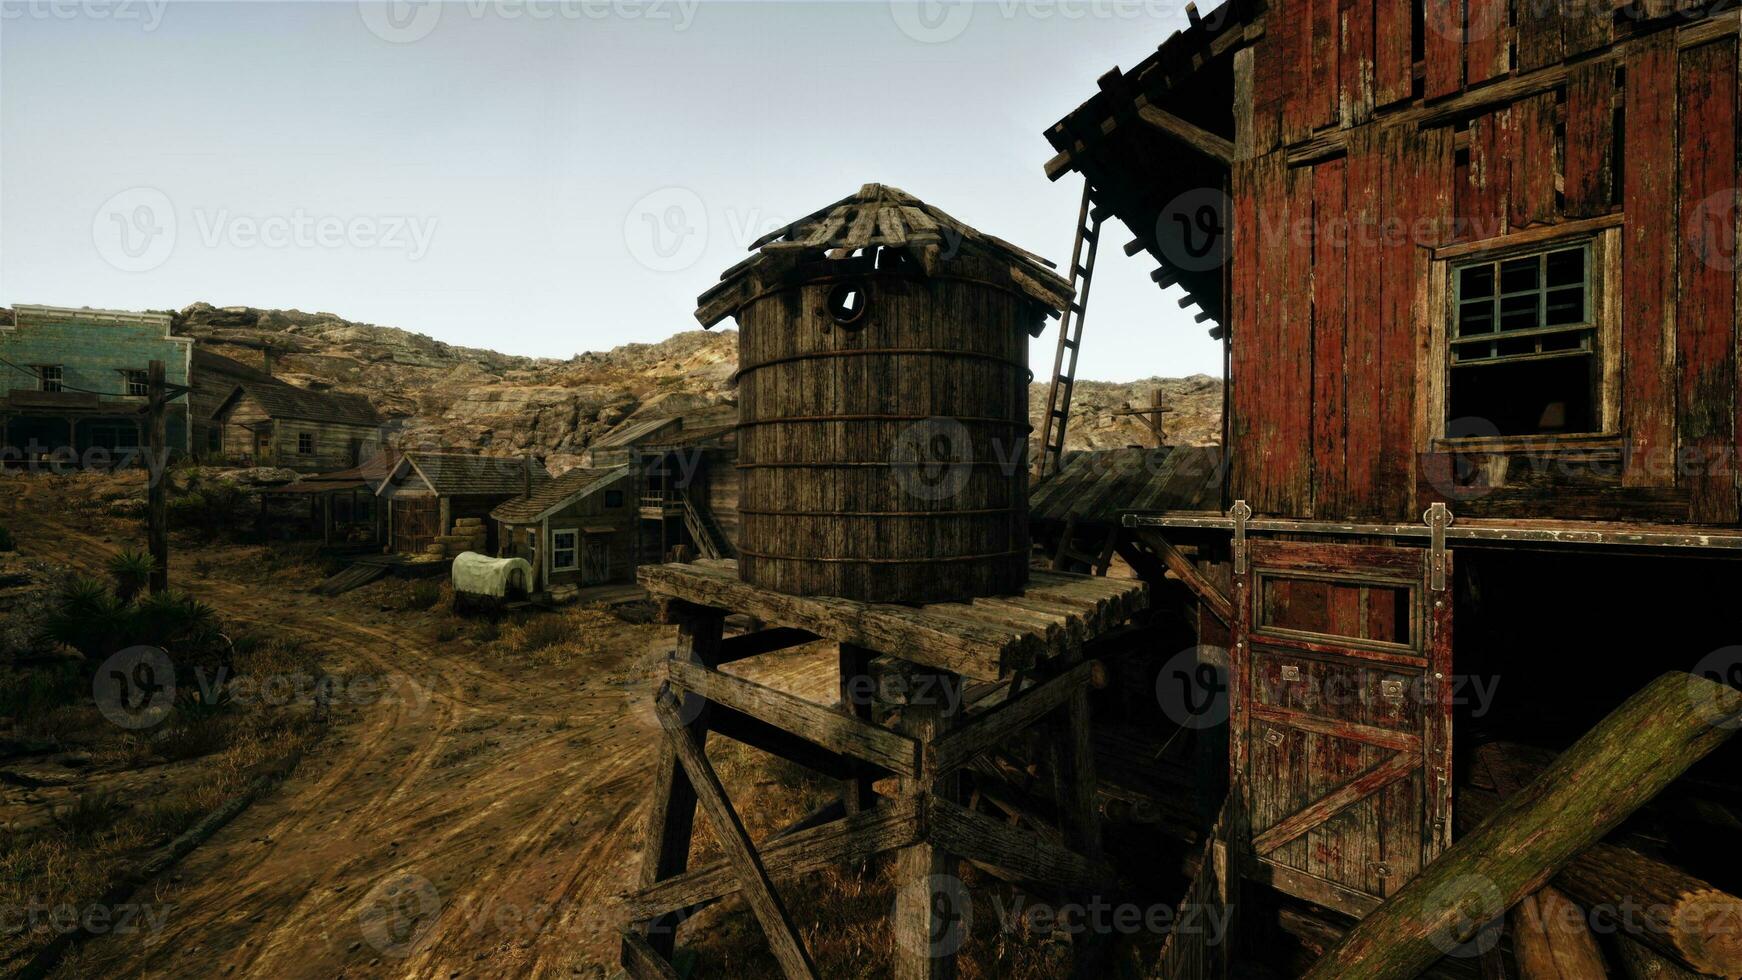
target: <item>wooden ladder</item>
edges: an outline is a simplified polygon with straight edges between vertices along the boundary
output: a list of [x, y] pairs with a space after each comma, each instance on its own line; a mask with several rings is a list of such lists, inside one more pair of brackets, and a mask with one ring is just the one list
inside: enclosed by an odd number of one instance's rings
[[1047, 412], [1043, 420], [1042, 453], [1037, 478], [1043, 478], [1057, 472], [1062, 462], [1068, 417], [1086, 310], [1104, 213], [1092, 203], [1090, 185], [1085, 181], [1071, 260], [1070, 274], [1074, 300], [1061, 316], [1052, 382], [1049, 391]]

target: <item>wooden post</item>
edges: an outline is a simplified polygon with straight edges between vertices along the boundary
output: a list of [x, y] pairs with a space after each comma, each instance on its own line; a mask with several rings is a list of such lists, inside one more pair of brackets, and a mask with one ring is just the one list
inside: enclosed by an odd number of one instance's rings
[[166, 422], [167, 399], [164, 362], [152, 359], [148, 366], [148, 546], [153, 562], [149, 583], [150, 593], [163, 593], [168, 587], [169, 548], [167, 522], [167, 488], [168, 472]]
[[[960, 934], [965, 925], [959, 903], [967, 901], [967, 893], [957, 877], [957, 860], [927, 839], [898, 851], [896, 866], [897, 894], [892, 925], [895, 941], [893, 977], [897, 980], [950, 980], [956, 976], [955, 953], [964, 937]], [[960, 675], [904, 664], [906, 687], [898, 730], [928, 746], [952, 729], [960, 710], [963, 685]], [[959, 772], [939, 773], [928, 762], [916, 777], [901, 778], [901, 797], [914, 798], [926, 793], [954, 803], [959, 793]]]
[[1451, 948], [1470, 940], [1470, 932], [1534, 891], [1694, 764], [1735, 734], [1742, 711], [1742, 691], [1682, 672], [1669, 672], [1638, 692], [1564, 752], [1544, 774], [1505, 801], [1495, 814], [1437, 858], [1414, 879], [1363, 920], [1306, 975], [1307, 980], [1415, 977]]
[[[870, 663], [876, 653], [863, 647], [843, 643], [838, 645], [839, 689], [842, 712], [868, 723], [873, 722], [871, 695]], [[874, 804], [875, 794], [872, 788], [873, 780], [866, 776], [855, 776], [842, 782], [842, 799], [846, 814], [850, 816], [867, 810]]]
[[[686, 871], [697, 803], [696, 791], [678, 760], [676, 750], [669, 741], [661, 746], [648, 824], [649, 834], [641, 870], [640, 884], [643, 889]], [[711, 667], [717, 665], [725, 615], [721, 611], [672, 603], [679, 629], [677, 645], [670, 658]], [[675, 944], [675, 933], [682, 919], [668, 914], [643, 925], [649, 946], [666, 959], [671, 957]], [[681, 713], [698, 744], [705, 744], [708, 717], [707, 701], [696, 694], [684, 694]]]

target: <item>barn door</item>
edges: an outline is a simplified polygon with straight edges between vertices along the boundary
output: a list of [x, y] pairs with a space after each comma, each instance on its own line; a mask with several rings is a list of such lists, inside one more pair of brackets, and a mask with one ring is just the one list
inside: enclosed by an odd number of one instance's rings
[[[1427, 549], [1252, 541], [1238, 592], [1231, 684], [1232, 760], [1243, 825], [1240, 844], [1246, 873], [1287, 893], [1361, 916], [1400, 888], [1450, 842], [1451, 593], [1433, 590]], [[1446, 552], [1444, 581], [1450, 581], [1450, 552]]]
[[583, 536], [582, 571], [582, 585], [605, 584], [609, 579], [609, 549], [610, 535], [588, 534]]
[[440, 520], [440, 503], [436, 497], [395, 498], [392, 502], [393, 538], [393, 550], [406, 555], [420, 553], [435, 541]]

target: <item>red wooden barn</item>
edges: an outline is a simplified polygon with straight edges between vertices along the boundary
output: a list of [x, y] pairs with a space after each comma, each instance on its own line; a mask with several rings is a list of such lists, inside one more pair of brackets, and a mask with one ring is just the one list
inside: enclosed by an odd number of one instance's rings
[[1079, 173], [1094, 217], [1121, 219], [1163, 286], [1179, 285], [1226, 347], [1226, 464], [1220, 510], [1128, 513], [1131, 547], [1190, 588], [1165, 587], [1195, 607], [1202, 641], [1229, 650], [1231, 796], [1222, 825], [1242, 877], [1353, 916], [1368, 914], [1456, 839], [1461, 801], [1484, 743], [1562, 748], [1652, 677], [1674, 668], [1742, 678], [1742, 634], [1729, 610], [1742, 583], [1742, 493], [1736, 458], [1742, 413], [1738, 394], [1738, 15], [1733, 5], [1505, 0], [1304, 0], [1269, 4], [1236, 0], [1192, 22], [1131, 71], [1109, 71], [1092, 97], [1049, 130], [1051, 178]]

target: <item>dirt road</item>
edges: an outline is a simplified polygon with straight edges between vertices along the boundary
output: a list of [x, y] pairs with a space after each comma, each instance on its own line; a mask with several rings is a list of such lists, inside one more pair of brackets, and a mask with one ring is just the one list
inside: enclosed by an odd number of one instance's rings
[[[148, 901], [174, 906], [166, 927], [156, 936], [101, 939], [85, 945], [75, 961], [80, 973], [187, 977], [486, 976], [605, 975], [614, 959], [618, 896], [631, 880], [653, 757], [648, 662], [669, 644], [669, 630], [624, 625], [597, 663], [561, 671], [507, 670], [467, 658], [465, 648], [385, 620], [362, 605], [193, 574], [174, 562], [172, 578], [231, 619], [305, 638], [330, 652], [328, 670], [337, 677], [331, 733], [288, 781], [258, 802], [149, 889]], [[53, 519], [9, 524], [19, 530], [20, 549], [96, 571], [115, 545]]]

